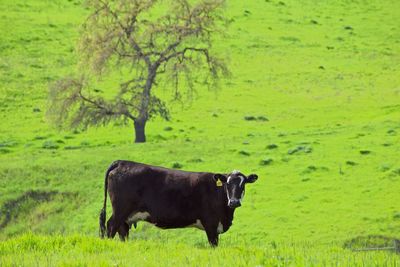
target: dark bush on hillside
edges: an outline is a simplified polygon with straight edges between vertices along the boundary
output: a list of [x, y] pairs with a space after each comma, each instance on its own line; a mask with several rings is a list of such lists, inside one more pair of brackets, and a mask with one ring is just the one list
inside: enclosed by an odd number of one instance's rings
[[367, 155], [371, 153], [371, 151], [369, 150], [360, 150], [360, 152], [359, 150], [360, 154], [365, 155]]
[[248, 115], [244, 117], [244, 120], [249, 121], [268, 121], [268, 118], [264, 116], [260, 116], [262, 115], [255, 117], [257, 116]]
[[298, 146], [294, 148], [289, 150], [288, 153], [290, 155], [292, 155], [296, 153], [302, 152], [307, 153], [311, 153], [312, 151], [312, 147], [308, 146]]
[[11, 152], [11, 150], [7, 148], [1, 147], [0, 148], [0, 154], [6, 154]]
[[245, 116], [244, 119], [248, 121], [253, 121], [257, 120], [255, 116]]
[[83, 146], [89, 146], [90, 144], [90, 142], [85, 140], [81, 142], [80, 145]]
[[242, 150], [237, 153], [241, 154], [239, 155], [250, 156], [250, 153], [246, 151]]
[[268, 144], [266, 148], [272, 150], [273, 149], [277, 149], [278, 147], [278, 145], [274, 144], [269, 144], [269, 146]]
[[400, 168], [396, 168], [398, 169], [395, 169], [391, 172], [392, 176], [400, 176]]
[[187, 162], [195, 163], [199, 163], [203, 162], [203, 159], [199, 158], [194, 158], [190, 160]]
[[259, 121], [269, 121], [267, 120], [269, 119], [264, 116], [258, 116], [257, 119]]
[[348, 160], [347, 162], [346, 160], [346, 165], [353, 166], [357, 165], [357, 163], [353, 161]]
[[172, 168], [176, 169], [180, 169], [184, 166], [178, 162], [176, 162], [172, 164]]
[[78, 146], [65, 146], [64, 149], [67, 150], [74, 150], [79, 149], [82, 147]]
[[0, 147], [14, 147], [18, 145], [18, 142], [14, 141], [10, 140], [12, 141], [8, 141], [0, 143]]
[[42, 146], [42, 148], [47, 149], [58, 149], [59, 147], [59, 145], [55, 142], [51, 140], [48, 140], [44, 142]]
[[349, 249], [357, 249], [370, 248], [389, 247], [393, 246], [394, 242], [396, 239], [392, 237], [389, 237], [381, 235], [369, 235], [365, 236], [358, 236], [348, 240], [344, 242], [344, 243], [343, 247]]
[[265, 166], [270, 165], [273, 161], [273, 159], [271, 158], [266, 158], [260, 161], [260, 165]]

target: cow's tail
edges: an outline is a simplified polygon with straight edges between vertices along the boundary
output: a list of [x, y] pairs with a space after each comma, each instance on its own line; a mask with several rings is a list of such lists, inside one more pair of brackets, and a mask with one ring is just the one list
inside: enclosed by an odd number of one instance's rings
[[106, 230], [106, 209], [108, 185], [108, 176], [110, 172], [118, 166], [119, 161], [116, 161], [112, 163], [106, 172], [105, 176], [104, 189], [104, 200], [103, 207], [101, 210], [99, 217], [100, 233], [99, 233], [101, 238], [104, 238]]

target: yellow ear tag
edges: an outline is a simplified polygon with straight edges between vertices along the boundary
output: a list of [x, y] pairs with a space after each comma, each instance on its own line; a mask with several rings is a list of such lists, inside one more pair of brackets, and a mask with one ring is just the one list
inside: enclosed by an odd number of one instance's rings
[[216, 185], [218, 186], [222, 186], [222, 182], [219, 180], [217, 180]]

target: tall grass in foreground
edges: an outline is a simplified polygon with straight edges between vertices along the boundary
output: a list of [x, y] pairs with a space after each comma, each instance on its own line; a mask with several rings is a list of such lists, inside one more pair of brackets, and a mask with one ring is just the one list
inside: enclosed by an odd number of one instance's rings
[[103, 240], [96, 238], [76, 235], [64, 236], [59, 235], [49, 236], [43, 236], [31, 234], [25, 234], [18, 237], [12, 238], [0, 243], [0, 266], [207, 266], [211, 265], [216, 266], [400, 266], [400, 257], [394, 253], [381, 251], [356, 253], [342, 248], [336, 245], [322, 246], [300, 243], [269, 243], [264, 246], [247, 246], [239, 242], [235, 244], [223, 244], [214, 250], [206, 245], [184, 245], [172, 242], [158, 243], [153, 241], [137, 240], [124, 243], [114, 240]]

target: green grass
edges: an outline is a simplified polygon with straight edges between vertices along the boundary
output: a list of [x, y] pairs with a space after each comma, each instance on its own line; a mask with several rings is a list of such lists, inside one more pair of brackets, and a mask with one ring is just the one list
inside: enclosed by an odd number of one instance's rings
[[[74, 71], [77, 58], [73, 50], [86, 11], [78, 1], [3, 0], [0, 12], [0, 198], [0, 265], [133, 265], [137, 263], [153, 265], [163, 262], [167, 265], [255, 265], [344, 266], [400, 266], [400, 256], [389, 252], [368, 252], [356, 253], [342, 247], [347, 241], [359, 236], [379, 235], [400, 238], [400, 160], [400, 34], [398, 30], [400, 2], [396, 1], [265, 1], [229, 1], [228, 12], [233, 21], [227, 38], [216, 45], [231, 58], [232, 79], [221, 83], [221, 91], [210, 91], [198, 86], [198, 96], [189, 104], [172, 103], [172, 121], [167, 122], [156, 119], [147, 124], [148, 144], [133, 144], [133, 126], [113, 125], [90, 129], [86, 132], [58, 132], [47, 123], [45, 116], [49, 83]], [[236, 211], [233, 227], [221, 237], [221, 248], [208, 249], [205, 233], [194, 229], [160, 230], [142, 222], [131, 234], [131, 239], [125, 244], [97, 239], [99, 211], [102, 205], [104, 173], [110, 163], [117, 159], [125, 159], [169, 167], [179, 164], [186, 170], [225, 172], [238, 169], [245, 173], [256, 172], [260, 179], [247, 188], [243, 206]], [[172, 99], [170, 88], [159, 88], [158, 94], [164, 99]], [[249, 120], [263, 115], [267, 120]]]
[[30, 234], [26, 234], [17, 238], [9, 240], [0, 244], [0, 254], [2, 258], [2, 266], [28, 265], [51, 266], [130, 266], [135, 265], [160, 266], [160, 262], [164, 266], [206, 266], [210, 265], [217, 266], [274, 266], [395, 266], [398, 262], [398, 256], [384, 252], [354, 253], [334, 245], [318, 247], [310, 243], [277, 243], [273, 242], [262, 244], [250, 244], [237, 240], [232, 240], [216, 249], [211, 249], [201, 243], [195, 246], [187, 244], [177, 244], [173, 241], [167, 241], [162, 243], [145, 240], [136, 240], [132, 242], [124, 243], [113, 241], [106, 241], [91, 237], [84, 237], [76, 235], [64, 236], [38, 236]]

